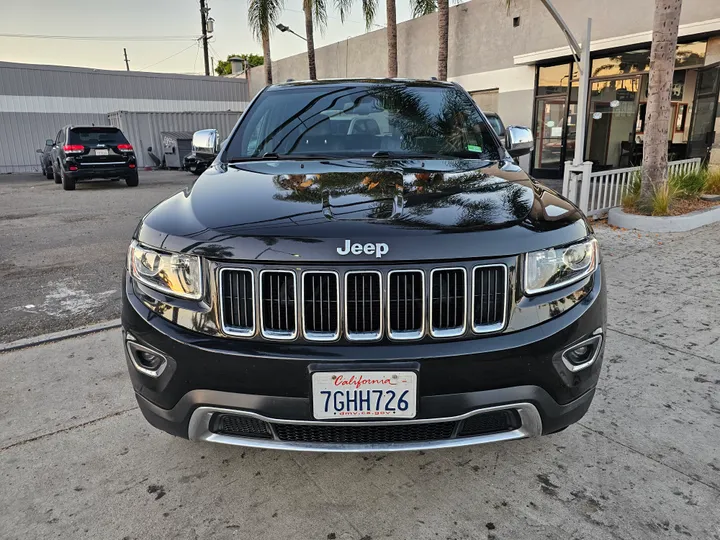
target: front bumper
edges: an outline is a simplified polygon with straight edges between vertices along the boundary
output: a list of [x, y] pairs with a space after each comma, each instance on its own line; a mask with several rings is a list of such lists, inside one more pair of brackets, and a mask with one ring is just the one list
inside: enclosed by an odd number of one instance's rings
[[[236, 445], [297, 450], [338, 451], [382, 451], [427, 449], [516, 439], [555, 432], [579, 420], [590, 407], [601, 368], [604, 340], [593, 364], [573, 373], [562, 360], [562, 351], [605, 328], [605, 293], [601, 267], [593, 277], [592, 289], [577, 305], [554, 318], [524, 330], [469, 340], [411, 344], [304, 344], [251, 342], [198, 334], [181, 327], [152, 312], [135, 293], [132, 283], [125, 279], [122, 320], [126, 338], [164, 354], [169, 362], [159, 377], [152, 378], [136, 369], [125, 347], [129, 370], [141, 412], [153, 426], [181, 437]], [[313, 419], [310, 395], [310, 373], [330, 366], [333, 370], [406, 369], [418, 372], [418, 405], [416, 419], [384, 421], [387, 425], [419, 425], [440, 422], [457, 422], [457, 428], [443, 440], [375, 441], [349, 443], [306, 440], [281, 440], [276, 426], [381, 425], [381, 421], [318, 421]], [[519, 426], [492, 433], [461, 437], [459, 432], [466, 418], [499, 410], [515, 411], [521, 421]], [[210, 429], [213, 416], [224, 412], [266, 423], [272, 435], [264, 439], [219, 433]]]

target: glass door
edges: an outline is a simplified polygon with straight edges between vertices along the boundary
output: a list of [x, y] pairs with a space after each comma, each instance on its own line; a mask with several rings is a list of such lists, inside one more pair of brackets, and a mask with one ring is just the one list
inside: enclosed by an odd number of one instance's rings
[[566, 120], [566, 96], [561, 96], [538, 98], [536, 102], [535, 138], [534, 167], [534, 175], [539, 169], [559, 175], [564, 158], [564, 148], [563, 144], [564, 128]]
[[633, 77], [603, 80], [597, 80], [591, 83], [586, 153], [586, 159], [593, 162], [595, 170], [609, 169], [627, 166], [627, 158], [633, 154], [638, 143], [635, 139], [635, 133], [638, 111], [641, 79], [638, 75]]
[[720, 63], [698, 71], [695, 97], [692, 115], [692, 119], [688, 143], [687, 158], [701, 157], [704, 161], [708, 159], [710, 150], [714, 142], [715, 132], [715, 120], [718, 103], [718, 98], [720, 86]]

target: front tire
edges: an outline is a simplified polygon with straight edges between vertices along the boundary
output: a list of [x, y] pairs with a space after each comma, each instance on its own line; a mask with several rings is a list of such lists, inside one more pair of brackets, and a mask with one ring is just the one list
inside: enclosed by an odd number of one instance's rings
[[45, 169], [43, 172], [46, 178], [46, 179], [50, 180], [54, 179], [54, 175], [52, 167], [48, 169]]
[[126, 183], [128, 187], [134, 187], [138, 186], [139, 182], [139, 176], [136, 170], [134, 173], [130, 173], [132, 174], [125, 179]]
[[76, 184], [75, 179], [71, 178], [61, 170], [61, 180], [63, 187], [64, 191], [70, 191], [75, 190]]

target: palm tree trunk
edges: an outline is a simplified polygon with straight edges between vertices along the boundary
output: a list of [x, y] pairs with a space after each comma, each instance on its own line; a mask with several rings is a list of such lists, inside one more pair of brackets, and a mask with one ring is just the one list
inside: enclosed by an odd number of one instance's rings
[[303, 4], [303, 8], [305, 16], [305, 26], [307, 46], [309, 76], [310, 80], [316, 80], [316, 68], [314, 44], [312, 5], [313, 0], [304, 0]]
[[449, 0], [438, 0], [437, 4], [438, 6], [438, 79], [443, 81], [447, 80], [448, 46], [449, 14]]
[[269, 30], [265, 29], [262, 33], [262, 41], [264, 61], [266, 84], [269, 85], [273, 84], [272, 73], [272, 67], [271, 60], [270, 47]]
[[671, 90], [675, 65], [678, 31], [682, 0], [655, 0], [655, 6], [650, 63], [648, 96], [646, 109], [645, 132], [643, 143], [643, 166], [641, 190], [641, 201], [647, 204], [654, 192], [663, 187], [667, 181], [668, 133], [671, 110]]
[[396, 7], [395, 0], [386, 0], [387, 32], [388, 64], [388, 77], [393, 78], [397, 77], [398, 73], [397, 60], [397, 35], [396, 12]]

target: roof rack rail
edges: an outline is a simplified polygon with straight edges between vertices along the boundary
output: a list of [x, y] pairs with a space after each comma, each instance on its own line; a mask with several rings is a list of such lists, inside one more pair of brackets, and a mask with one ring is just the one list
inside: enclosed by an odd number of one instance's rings
[[294, 79], [293, 78], [289, 78], [285, 81], [288, 82], [294, 82]]
[[435, 81], [438, 80], [437, 77], [433, 76], [431, 76], [430, 79], [431, 80]]

